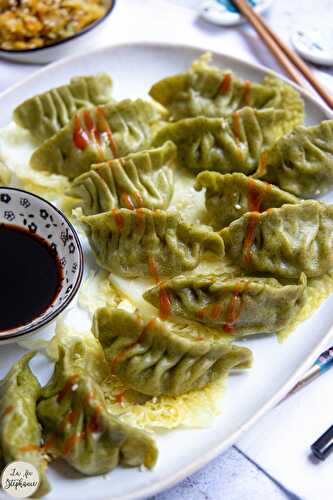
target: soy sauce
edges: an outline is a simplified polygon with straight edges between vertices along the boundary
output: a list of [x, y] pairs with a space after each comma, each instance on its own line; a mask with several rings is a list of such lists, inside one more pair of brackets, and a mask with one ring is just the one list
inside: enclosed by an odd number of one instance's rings
[[54, 250], [47, 241], [25, 229], [14, 225], [6, 224], [0, 224], [0, 332], [22, 326], [30, 322], [47, 310], [50, 305], [54, 302], [60, 290], [63, 277], [62, 270], [59, 259]]

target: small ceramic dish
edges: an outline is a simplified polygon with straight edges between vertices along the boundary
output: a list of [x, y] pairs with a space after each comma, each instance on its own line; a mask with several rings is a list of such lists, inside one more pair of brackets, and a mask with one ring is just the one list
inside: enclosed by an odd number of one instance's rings
[[62, 269], [62, 279], [59, 290], [54, 300], [44, 312], [28, 323], [9, 330], [0, 332], [0, 344], [16, 341], [19, 337], [26, 336], [46, 325], [56, 318], [69, 304], [73, 299], [78, 291], [81, 283], [84, 264], [82, 247], [78, 236], [74, 228], [61, 211], [47, 201], [34, 194], [16, 188], [0, 187], [0, 224], [9, 224], [26, 230], [47, 242], [49, 246], [56, 255]]
[[94, 40], [101, 36], [103, 32], [109, 29], [109, 25], [105, 22], [112, 12], [116, 4], [116, 0], [105, 0], [107, 7], [106, 14], [82, 30], [66, 38], [59, 40], [53, 44], [31, 49], [13, 50], [0, 49], [0, 57], [13, 61], [29, 63], [48, 63], [66, 56], [90, 50], [94, 47]]
[[[203, 0], [200, 6], [200, 15], [206, 20], [214, 24], [222, 26], [231, 26], [241, 24], [247, 20], [243, 17], [239, 12], [236, 6], [234, 6], [231, 0]], [[247, 0], [247, 1], [257, 14], [263, 14], [272, 4], [273, 0]]]
[[333, 38], [331, 30], [319, 29], [320, 28], [305, 29], [299, 28], [292, 34], [291, 39], [293, 44], [298, 53], [306, 60], [316, 64], [327, 66], [333, 66]]

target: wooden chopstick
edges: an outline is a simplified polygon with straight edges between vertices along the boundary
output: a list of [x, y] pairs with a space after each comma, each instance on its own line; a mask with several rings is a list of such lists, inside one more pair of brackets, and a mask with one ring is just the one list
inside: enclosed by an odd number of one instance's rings
[[299, 85], [303, 86], [302, 80], [299, 74], [293, 65], [282, 51], [276, 44], [272, 38], [267, 35], [265, 27], [256, 20], [254, 20], [254, 15], [255, 13], [251, 8], [252, 12], [248, 12], [246, 8], [248, 4], [246, 4], [241, 0], [233, 0], [233, 2], [244, 16], [247, 18], [250, 23], [273, 54], [280, 64], [281, 66], [292, 80]]
[[252, 8], [245, 0], [232, 0], [233, 2], [239, 10], [249, 22], [279, 62], [289, 76], [297, 83], [302, 86], [302, 82], [295, 68], [296, 67], [308, 81], [331, 109], [333, 109], [333, 99], [315, 77], [308, 67], [296, 53], [286, 45], [256, 12]]

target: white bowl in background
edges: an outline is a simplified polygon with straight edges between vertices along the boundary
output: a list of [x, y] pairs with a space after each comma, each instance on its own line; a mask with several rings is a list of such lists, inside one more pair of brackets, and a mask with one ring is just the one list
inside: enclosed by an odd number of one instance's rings
[[37, 48], [18, 50], [14, 50], [0, 49], [0, 58], [18, 62], [31, 63], [48, 63], [66, 56], [81, 53], [95, 48], [93, 42], [110, 28], [109, 24], [105, 22], [110, 16], [116, 4], [116, 0], [105, 0], [109, 6], [104, 16], [103, 16], [82, 30], [68, 37], [58, 41], [53, 44]]

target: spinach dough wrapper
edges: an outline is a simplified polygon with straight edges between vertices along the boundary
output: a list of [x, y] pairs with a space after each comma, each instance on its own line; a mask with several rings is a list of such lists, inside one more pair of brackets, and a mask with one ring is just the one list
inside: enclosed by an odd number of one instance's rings
[[294, 114], [298, 125], [303, 119], [303, 103], [297, 91], [280, 80], [270, 75], [260, 84], [248, 80], [244, 81], [239, 79], [230, 71], [226, 71], [210, 64], [211, 54], [205, 54], [198, 59], [194, 61], [191, 67], [183, 73], [165, 78], [153, 85], [149, 93], [157, 101], [168, 109], [171, 120], [177, 120], [185, 118], [201, 116], [213, 117], [224, 116], [247, 106], [257, 109], [270, 108], [284, 108], [284, 100], [288, 100], [288, 113], [291, 120]]
[[333, 267], [333, 206], [313, 201], [306, 201], [295, 205], [285, 205], [279, 208], [274, 208], [262, 213], [253, 212], [244, 215], [229, 226], [220, 231], [225, 244], [225, 255], [249, 272], [259, 273], [268, 273], [276, 277], [291, 278], [298, 278], [303, 272], [309, 277], [320, 277]]
[[302, 274], [298, 285], [282, 285], [275, 278], [246, 277], [227, 279], [217, 275], [187, 276], [179, 276], [163, 282], [161, 286], [152, 288], [144, 294], [144, 298], [156, 307], [160, 307], [160, 288], [162, 287], [170, 302], [170, 315], [203, 323], [209, 327], [219, 329], [226, 333], [238, 336], [261, 333], [273, 333], [285, 327], [298, 313], [300, 309], [304, 304], [306, 291], [306, 276]]
[[152, 127], [161, 117], [161, 112], [151, 103], [138, 99], [134, 101], [127, 99], [116, 104], [94, 107], [81, 110], [73, 116], [68, 124], [34, 151], [30, 160], [31, 167], [37, 170], [45, 170], [50, 172], [64, 175], [72, 179], [89, 170], [91, 165], [123, 156], [147, 148], [150, 144], [152, 133]]
[[47, 465], [47, 457], [43, 451], [42, 442], [42, 431], [36, 415], [36, 405], [41, 393], [41, 388], [39, 382], [33, 374], [28, 364], [36, 353], [32, 352], [22, 357], [19, 361], [16, 362], [0, 385], [0, 464], [2, 460], [5, 464], [15, 461], [23, 461], [28, 462], [35, 466], [39, 473], [40, 481], [40, 485], [34, 496], [40, 497], [48, 493], [50, 489], [45, 473]]
[[170, 395], [175, 396], [183, 394], [195, 389], [199, 389], [235, 368], [247, 368], [251, 366], [252, 355], [249, 349], [232, 345], [229, 341], [220, 339], [203, 338], [197, 328], [193, 327], [191, 336], [182, 333], [182, 329], [157, 319], [146, 322], [137, 314], [118, 309], [101, 308], [95, 312], [93, 327], [93, 331], [103, 346], [106, 358], [110, 364], [111, 372], [119, 377], [125, 385], [149, 396]]
[[324, 193], [331, 189], [333, 185], [333, 120], [322, 121], [319, 125], [311, 127], [298, 127], [289, 134], [281, 138], [271, 147], [261, 155], [258, 169], [254, 177], [271, 182], [279, 186], [283, 189], [303, 198], [310, 198]]
[[247, 107], [224, 118], [211, 118], [201, 117], [185, 119], [165, 126], [157, 132], [153, 140], [155, 147], [170, 139], [178, 146], [178, 158], [181, 165], [195, 172], [199, 172], [203, 170], [214, 170], [222, 173], [241, 172], [249, 175], [257, 169], [260, 154], [284, 134], [284, 125], [287, 120], [287, 111], [271, 109], [257, 110]]
[[14, 120], [17, 124], [26, 129], [36, 138], [42, 141], [46, 140], [56, 133], [69, 122], [72, 116], [80, 109], [95, 106], [107, 104], [112, 100], [112, 78], [107, 73], [102, 73], [92, 76], [78, 76], [71, 79], [69, 84], [64, 85], [34, 96], [28, 99], [15, 108], [13, 115]]
[[132, 209], [145, 207], [151, 209], [168, 209], [174, 190], [174, 178], [173, 171], [178, 148], [169, 141], [161, 147], [131, 154], [126, 157], [95, 165], [89, 171], [75, 179], [69, 194], [73, 197], [79, 199], [78, 205], [81, 206], [85, 215], [92, 215], [108, 211], [114, 208], [125, 208]]
[[152, 211], [144, 208], [135, 210], [121, 209], [90, 216], [82, 216], [81, 221], [85, 224], [90, 244], [99, 265], [105, 269], [127, 278], [144, 277], [151, 277], [158, 282], [160, 276], [173, 276], [182, 272], [193, 269], [198, 265], [204, 252], [209, 250], [218, 256], [223, 255], [223, 241], [219, 234], [214, 232], [208, 226], [193, 225], [184, 223], [178, 213], [158, 210]]
[[197, 191], [206, 188], [205, 201], [209, 223], [217, 230], [229, 225], [233, 221], [237, 219], [247, 212], [255, 211], [262, 212], [270, 208], [279, 207], [285, 204], [294, 204], [299, 202], [299, 199], [271, 184], [246, 176], [242, 173], [222, 174], [215, 172], [205, 171], [198, 175], [194, 186]]
[[104, 474], [114, 469], [118, 464], [128, 466], [138, 466], [143, 465], [150, 468], [155, 465], [157, 458], [157, 450], [153, 439], [146, 433], [123, 423], [117, 418], [108, 413], [102, 391], [93, 378], [77, 369], [71, 370], [70, 363], [65, 357], [69, 355], [64, 346], [59, 346], [59, 359], [56, 364], [54, 373], [50, 381], [43, 390], [42, 399], [38, 406], [38, 416], [44, 428], [46, 445], [50, 448], [52, 454], [62, 458], [75, 469], [85, 475], [91, 475]]

